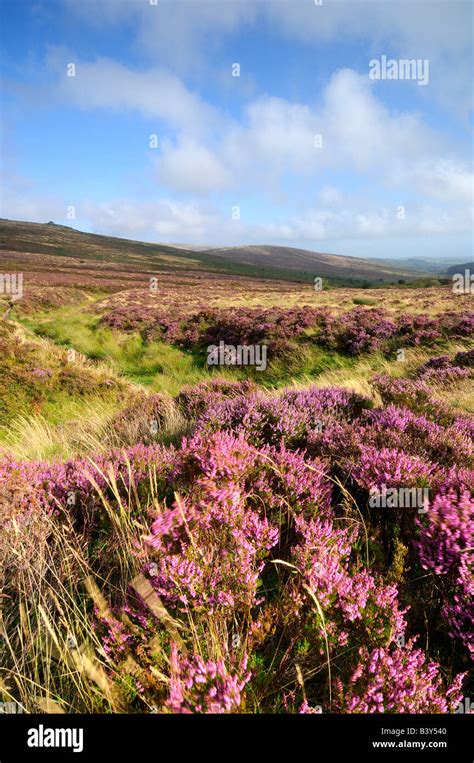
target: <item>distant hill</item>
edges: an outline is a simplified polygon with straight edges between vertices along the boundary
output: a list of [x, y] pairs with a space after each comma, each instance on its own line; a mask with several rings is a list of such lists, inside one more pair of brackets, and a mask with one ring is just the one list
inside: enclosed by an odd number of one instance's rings
[[225, 259], [229, 261], [283, 269], [323, 277], [348, 278], [387, 281], [392, 281], [398, 278], [414, 278], [425, 273], [421, 267], [418, 271], [401, 266], [397, 266], [381, 261], [325, 253], [285, 246], [263, 245], [250, 245], [221, 248], [212, 248], [207, 250], [208, 254]]
[[370, 258], [370, 262], [391, 267], [403, 269], [431, 275], [438, 274], [445, 274], [449, 264], [456, 261], [452, 259], [445, 262], [433, 259], [417, 257], [405, 258]]
[[82, 232], [70, 227], [56, 224], [52, 221], [43, 224], [0, 219], [0, 252], [51, 255], [77, 259], [85, 262], [92, 260], [148, 270], [153, 268], [166, 271], [203, 271], [304, 282], [312, 281], [316, 277], [321, 277], [331, 284], [344, 286], [379, 285], [386, 283], [395, 283], [399, 280], [411, 281], [427, 273], [422, 268], [418, 271], [393, 265], [387, 262], [323, 253], [283, 246], [240, 246], [203, 249], [199, 247], [142, 242], [109, 236]]
[[412, 270], [432, 275], [447, 275], [450, 271], [448, 269], [454, 269], [466, 266], [458, 265], [459, 260], [455, 257], [451, 256], [437, 257], [432, 258], [428, 257], [419, 257], [416, 256], [408, 258], [393, 257], [391, 258], [370, 258], [370, 262], [382, 264], [404, 269]]
[[474, 262], [470, 262], [462, 264], [454, 265], [450, 267], [446, 270], [446, 274], [448, 275], [463, 274], [467, 270], [474, 274]]

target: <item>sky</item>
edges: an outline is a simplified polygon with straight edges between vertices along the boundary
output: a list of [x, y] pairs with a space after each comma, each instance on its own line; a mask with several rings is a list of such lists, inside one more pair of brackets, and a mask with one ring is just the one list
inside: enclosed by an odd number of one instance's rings
[[466, 261], [473, 256], [473, 1], [457, 0], [0, 0], [3, 23], [0, 38], [1, 99], [1, 217], [38, 222], [52, 221], [88, 231], [149, 241], [210, 245], [277, 244], [360, 257], [451, 257]]

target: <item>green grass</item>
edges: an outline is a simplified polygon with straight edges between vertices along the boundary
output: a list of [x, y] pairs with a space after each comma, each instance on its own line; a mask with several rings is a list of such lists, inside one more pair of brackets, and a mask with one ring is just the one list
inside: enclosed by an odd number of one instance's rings
[[0, 455], [4, 452], [13, 453], [17, 458], [38, 460], [67, 459], [77, 455], [92, 452], [99, 452], [103, 447], [102, 429], [110, 418], [123, 407], [123, 402], [112, 395], [106, 397], [97, 395], [79, 399], [72, 399], [70, 395], [60, 393], [51, 397], [43, 405], [41, 414], [24, 414], [19, 410], [18, 414], [4, 426], [0, 426]]
[[90, 359], [104, 362], [116, 372], [120, 373], [133, 382], [144, 385], [157, 392], [164, 392], [175, 396], [185, 384], [198, 383], [209, 376], [208, 368], [198, 355], [184, 352], [177, 348], [162, 342], [145, 342], [138, 333], [132, 334], [112, 330], [99, 324], [99, 316], [92, 315], [82, 308], [77, 306], [64, 308], [39, 315], [21, 317], [21, 323], [39, 336], [48, 338], [57, 344], [80, 352]]
[[70, 306], [32, 317], [28, 316], [21, 319], [22, 324], [39, 336], [46, 337], [58, 344], [82, 352], [88, 359], [106, 362], [108, 366], [134, 383], [141, 384], [153, 391], [177, 395], [184, 385], [195, 384], [208, 378], [212, 372], [226, 378], [239, 379], [250, 378], [265, 388], [274, 388], [316, 377], [324, 372], [350, 370], [357, 366], [357, 360], [341, 354], [326, 350], [311, 343], [310, 339], [300, 343], [294, 343], [284, 357], [274, 359], [268, 358], [268, 368], [262, 372], [253, 367], [237, 368], [221, 368], [211, 371], [207, 364], [206, 352], [201, 351], [187, 352], [163, 342], [155, 341], [147, 343], [138, 333], [131, 334], [110, 329], [99, 324], [100, 318], [77, 306]]
[[[429, 357], [445, 353], [452, 355], [468, 347], [470, 343], [444, 343], [431, 348], [406, 348], [406, 362], [397, 362], [395, 356], [388, 358], [379, 351], [355, 358], [317, 346], [310, 332], [291, 343], [284, 356], [268, 359], [268, 367], [262, 372], [251, 366], [242, 368], [208, 367], [205, 350], [188, 352], [159, 341], [146, 343], [140, 335], [116, 331], [100, 325], [100, 317], [90, 312], [90, 302], [22, 317], [19, 322], [27, 344], [18, 344], [18, 354], [0, 368], [0, 386], [3, 390], [0, 407], [4, 409], [4, 425], [0, 430], [0, 453], [8, 451], [27, 459], [67, 458], [89, 452], [98, 452], [105, 446], [103, 434], [114, 414], [125, 407], [142, 389], [176, 396], [185, 385], [195, 385], [214, 376], [237, 380], [249, 378], [264, 388], [275, 389], [291, 385], [342, 386], [371, 397], [374, 393], [370, 380], [377, 371], [406, 377]], [[436, 391], [440, 396], [445, 395], [461, 410], [471, 410], [466, 385]], [[45, 381], [31, 380], [30, 363], [53, 370], [53, 376]], [[73, 348], [93, 362], [65, 363], [62, 348]], [[13, 340], [12, 323], [5, 334]], [[48, 338], [48, 342], [40, 341], [37, 336]]]
[[[255, 367], [210, 369], [207, 364], [206, 351], [200, 350], [189, 352], [160, 341], [146, 342], [139, 333], [125, 333], [100, 325], [100, 316], [90, 313], [90, 302], [82, 306], [72, 305], [33, 316], [22, 316], [21, 323], [36, 334], [48, 338], [58, 345], [74, 349], [84, 354], [89, 359], [102, 362], [112, 370], [134, 383], [143, 385], [152, 391], [177, 395], [184, 385], [196, 384], [208, 378], [213, 372], [224, 378], [241, 379], [250, 378], [264, 388], [277, 388], [294, 382], [300, 383], [323, 376], [361, 378], [366, 379], [368, 374], [390, 369], [396, 375], [405, 373], [404, 364], [397, 363], [395, 357], [388, 358], [379, 353], [352, 357], [312, 344], [310, 332], [298, 342], [293, 342], [285, 355], [274, 359], [268, 356], [268, 366], [264, 372], [258, 371]], [[440, 354], [448, 349], [443, 343], [427, 354]], [[375, 301], [361, 297], [353, 300], [357, 304], [369, 305]]]

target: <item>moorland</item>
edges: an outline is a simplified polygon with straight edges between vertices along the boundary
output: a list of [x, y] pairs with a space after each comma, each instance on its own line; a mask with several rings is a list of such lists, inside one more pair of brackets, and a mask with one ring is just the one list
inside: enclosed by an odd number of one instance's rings
[[[0, 294], [0, 526], [0, 630], [0, 698], [34, 712], [344, 712], [460, 712], [470, 686], [468, 672], [473, 645], [472, 573], [473, 525], [474, 344], [472, 292], [453, 291], [451, 278], [363, 260], [268, 247], [195, 250], [85, 234], [63, 226], [0, 221], [0, 273], [23, 274], [22, 295]], [[267, 367], [209, 365], [208, 348], [221, 342], [233, 346], [266, 346]], [[424, 506], [374, 505], [372, 498], [389, 490], [424, 490]]]

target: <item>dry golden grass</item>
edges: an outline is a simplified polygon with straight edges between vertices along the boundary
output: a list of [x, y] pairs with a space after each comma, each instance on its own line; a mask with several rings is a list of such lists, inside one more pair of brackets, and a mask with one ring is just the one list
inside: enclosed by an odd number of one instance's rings
[[[1, 571], [9, 577], [0, 581], [5, 596], [0, 621], [0, 698], [4, 701], [16, 701], [28, 712], [122, 712], [128, 709], [131, 702], [116, 666], [106, 653], [93, 625], [93, 607], [102, 615], [111, 614], [106, 599], [99, 590], [102, 586], [112, 598], [119, 590], [122, 595], [132, 580], [139, 587], [139, 571], [143, 562], [137, 557], [136, 548], [147, 531], [147, 525], [140, 520], [141, 507], [137, 506], [136, 488], [131, 480], [125, 509], [112, 474], [108, 474], [108, 486], [115, 501], [114, 506], [96, 486], [111, 527], [110, 549], [114, 549], [114, 559], [107, 557], [105, 572], [114, 571], [114, 583], [91, 568], [85, 541], [75, 527], [69, 514], [65, 511], [60, 521], [48, 511], [40, 512], [30, 521], [28, 533], [13, 517], [8, 534], [0, 544]], [[151, 596], [148, 606], [157, 608], [157, 601]], [[149, 474], [153, 500], [153, 475]]]
[[472, 309], [472, 296], [468, 294], [462, 295], [454, 294], [449, 286], [439, 287], [402, 289], [394, 287], [390, 288], [364, 289], [343, 288], [319, 291], [315, 291], [311, 284], [305, 285], [292, 284], [291, 288], [277, 289], [263, 288], [250, 293], [236, 289], [230, 294], [224, 296], [210, 295], [209, 305], [220, 307], [270, 307], [274, 306], [294, 308], [306, 305], [313, 307], [327, 307], [336, 312], [354, 309], [357, 305], [356, 300], [370, 300], [368, 307], [382, 307], [389, 314], [403, 314], [408, 313], [433, 315], [448, 310], [460, 311]]
[[106, 448], [103, 436], [106, 423], [115, 410], [115, 406], [100, 398], [88, 402], [87, 406], [77, 404], [75, 417], [73, 408], [70, 409], [71, 421], [59, 424], [51, 424], [42, 415], [16, 417], [7, 427], [2, 428], [2, 443], [0, 447], [0, 456], [9, 454], [18, 459], [29, 460], [49, 460], [54, 457], [66, 459], [89, 452], [103, 452]]
[[[172, 617], [141, 571], [146, 558], [143, 539], [148, 533], [146, 507], [140, 505], [132, 478], [124, 502], [111, 472], [105, 475], [112, 500], [90, 478], [110, 525], [110, 536], [99, 567], [92, 568], [86, 538], [79, 533], [67, 511], [59, 520], [48, 512], [39, 513], [27, 531], [13, 520], [8, 536], [0, 542], [0, 569], [8, 572], [8, 580], [0, 578], [4, 599], [0, 622], [0, 701], [15, 701], [25, 712], [80, 713], [111, 712], [136, 712], [138, 702], [141, 712], [156, 711], [155, 698], [166, 696], [169, 682], [169, 652], [165, 642], [174, 641], [185, 654], [189, 647], [196, 654], [207, 655], [207, 659], [229, 659], [230, 639], [226, 623], [218, 618], [198, 621], [196, 614], [189, 612], [185, 622]], [[123, 601], [124, 593], [133, 589], [145, 608], [157, 620], [155, 632], [146, 646], [136, 653], [126, 648], [119, 661], [106, 651], [94, 624], [97, 618], [118, 619], [132, 633], [135, 627], [125, 613], [116, 614], [112, 607], [113, 600]], [[151, 506], [160, 511], [160, 505], [155, 491], [156, 477], [151, 466], [148, 479]], [[237, 647], [233, 647], [233, 656], [245, 653], [246, 640], [244, 636]], [[142, 681], [147, 690], [139, 694], [134, 684], [135, 680]], [[153, 654], [153, 665], [144, 657], [144, 649]], [[161, 664], [168, 675], [156, 667]]]

